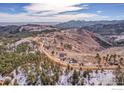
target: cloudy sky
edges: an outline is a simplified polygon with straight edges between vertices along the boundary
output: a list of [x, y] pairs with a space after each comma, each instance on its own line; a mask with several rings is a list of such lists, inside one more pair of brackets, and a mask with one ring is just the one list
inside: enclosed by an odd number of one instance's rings
[[104, 4], [96, 3], [98, 4], [92, 3], [83, 3], [78, 0], [77, 1], [79, 2], [55, 2], [52, 0], [50, 1], [52, 2], [45, 2], [45, 0], [43, 2], [39, 3], [32, 3], [34, 4], [28, 3], [9, 3], [3, 4], [5, 3], [0, 4], [0, 22], [62, 22], [72, 20], [120, 20], [124, 19], [124, 4], [110, 4], [108, 3]]

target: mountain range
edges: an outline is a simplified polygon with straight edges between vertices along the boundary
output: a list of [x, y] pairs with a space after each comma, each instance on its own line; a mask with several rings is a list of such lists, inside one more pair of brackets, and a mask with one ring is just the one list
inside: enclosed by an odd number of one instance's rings
[[115, 20], [109, 21], [105, 20], [101, 21], [84, 21], [76, 20], [78, 21], [74, 20], [71, 20], [71, 21], [60, 23], [55, 25], [55, 27], [63, 29], [74, 28], [80, 28], [85, 26], [89, 26], [99, 24], [107, 25], [112, 24], [117, 24], [124, 23], [124, 20]]
[[[59, 31], [59, 32], [63, 30], [67, 30], [67, 31], [71, 29], [72, 29], [72, 31], [69, 33], [74, 33], [73, 30], [74, 29], [77, 29], [77, 31], [87, 31], [91, 33], [91, 32], [93, 33], [92, 38], [96, 40], [96, 41], [100, 43], [98, 44], [102, 44], [105, 46], [103, 47], [113, 46], [111, 45], [121, 46], [119, 45], [123, 46], [124, 44], [124, 20], [115, 20], [111, 21], [71, 21], [63, 23], [62, 23], [55, 25], [47, 25], [33, 24], [17, 25], [12, 25], [0, 26], [0, 36], [18, 36], [22, 35], [26, 36], [40, 34], [43, 32], [48, 32]], [[102, 43], [101, 41], [102, 39]]]

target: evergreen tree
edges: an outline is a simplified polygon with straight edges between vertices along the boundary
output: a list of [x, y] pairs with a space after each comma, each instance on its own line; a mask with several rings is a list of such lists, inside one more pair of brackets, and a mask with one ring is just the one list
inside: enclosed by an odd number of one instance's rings
[[75, 69], [72, 76], [72, 85], [76, 85], [78, 83], [79, 79], [79, 74]]

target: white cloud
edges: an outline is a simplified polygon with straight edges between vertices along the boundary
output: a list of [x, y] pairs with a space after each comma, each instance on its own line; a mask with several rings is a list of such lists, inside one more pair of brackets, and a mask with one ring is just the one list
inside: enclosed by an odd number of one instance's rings
[[104, 11], [99, 10], [95, 12], [99, 13], [98, 14], [102, 13]]
[[[37, 3], [31, 4], [25, 7], [23, 7], [25, 11], [28, 11], [25, 13], [14, 14], [0, 13], [0, 21], [5, 22], [60, 22], [72, 20], [99, 20], [108, 19], [108, 17], [106, 16], [101, 16], [97, 14], [89, 13], [84, 13], [68, 14], [70, 13], [64, 14], [57, 14], [59, 13], [69, 11], [75, 11], [81, 9], [88, 9], [89, 7], [89, 6], [85, 4], [80, 7], [78, 6], [74, 6], [81, 3], [81, 1], [79, 0], [72, 0], [72, 2], [64, 2], [68, 0], [63, 0], [59, 1], [61, 0], [56, 1], [56, 3], [53, 1], [51, 1], [49, 0], [49, 3], [47, 2], [48, 0], [45, 0], [40, 3]], [[99, 13], [100, 13], [100, 11], [96, 11]], [[54, 15], [55, 16], [50, 16], [50, 15]]]
[[23, 22], [30, 21], [28, 22], [33, 21], [35, 21], [35, 18], [34, 17], [30, 17], [25, 14], [26, 13], [14, 14], [10, 14], [4, 13], [0, 13], [0, 22]]
[[[42, 15], [44, 16], [47, 15], [45, 16], [49, 15], [53, 15], [63, 12], [70, 11], [74, 11], [82, 9], [87, 9], [88, 7], [88, 5], [85, 5], [81, 7], [75, 6], [74, 5], [76, 4], [70, 3], [59, 3], [61, 2], [57, 3], [52, 3], [54, 2], [50, 3], [44, 3], [46, 2], [42, 3], [38, 4], [40, 3], [35, 4], [37, 3], [33, 4], [32, 4], [28, 6], [24, 7], [24, 8], [27, 12], [31, 14], [36, 14], [37, 12], [39, 16], [40, 14], [42, 17]], [[80, 3], [75, 3], [78, 4]]]
[[88, 13], [74, 14], [65, 14], [53, 16], [51, 17], [52, 16], [42, 17], [43, 16], [39, 17], [35, 16], [30, 16], [24, 13], [18, 14], [10, 14], [0, 13], [0, 22], [62, 22], [72, 20], [106, 20], [110, 18], [107, 16], [101, 16], [96, 14]]

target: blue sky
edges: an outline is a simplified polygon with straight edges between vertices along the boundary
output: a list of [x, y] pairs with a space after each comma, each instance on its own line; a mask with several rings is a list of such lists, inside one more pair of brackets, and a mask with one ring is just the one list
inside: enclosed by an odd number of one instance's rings
[[52, 3], [45, 2], [41, 3], [32, 3], [34, 4], [28, 3], [9, 3], [3, 4], [5, 3], [0, 3], [0, 22], [60, 22], [72, 20], [124, 20], [124, 4], [120, 3], [122, 4], [116, 3], [117, 4], [107, 3], [83, 3], [79, 2], [75, 3]]
[[13, 13], [17, 14], [15, 13], [27, 12], [22, 8], [25, 6], [29, 5], [31, 4], [23, 3], [5, 3], [7, 4], [3, 3], [0, 3], [0, 12], [2, 13], [4, 13], [15, 14]]

